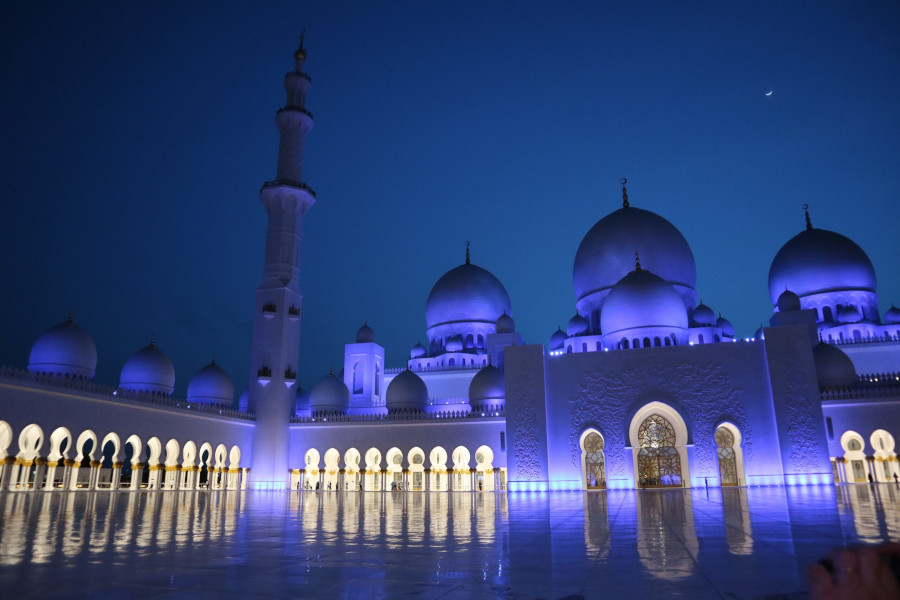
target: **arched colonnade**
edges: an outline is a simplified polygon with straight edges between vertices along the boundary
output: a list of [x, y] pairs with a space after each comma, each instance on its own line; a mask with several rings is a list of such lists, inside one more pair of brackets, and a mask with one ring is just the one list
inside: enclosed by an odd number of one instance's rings
[[181, 442], [173, 438], [164, 443], [155, 436], [144, 441], [137, 434], [124, 438], [113, 431], [101, 437], [94, 430], [86, 429], [76, 436], [67, 427], [56, 427], [45, 440], [45, 433], [39, 425], [32, 423], [23, 428], [17, 436], [8, 423], [0, 420], [0, 490], [21, 491], [107, 490], [128, 489], [190, 490], [199, 489], [246, 489], [248, 469], [240, 467], [241, 451], [237, 444], [228, 449], [224, 444]]
[[852, 430], [845, 431], [839, 440], [844, 455], [831, 458], [833, 474], [835, 483], [855, 483], [900, 482], [900, 465], [895, 449], [895, 440], [891, 433], [883, 429], [876, 429], [869, 436], [869, 445], [860, 433]]
[[466, 446], [458, 446], [449, 454], [442, 446], [434, 446], [427, 455], [421, 447], [415, 447], [405, 452], [394, 446], [385, 453], [374, 447], [362, 453], [356, 448], [349, 448], [342, 454], [335, 448], [330, 448], [322, 455], [317, 448], [309, 448], [304, 455], [304, 468], [291, 470], [291, 488], [297, 490], [390, 491], [506, 491], [506, 469], [493, 467], [494, 452], [486, 445], [476, 449], [472, 466], [472, 455]]

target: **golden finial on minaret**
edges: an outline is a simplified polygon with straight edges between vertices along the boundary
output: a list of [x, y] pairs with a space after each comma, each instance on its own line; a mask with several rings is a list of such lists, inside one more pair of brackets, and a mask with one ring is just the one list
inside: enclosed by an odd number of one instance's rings
[[305, 28], [301, 32], [300, 40], [298, 49], [294, 52], [294, 58], [299, 61], [305, 61], [307, 56], [304, 46]]
[[642, 271], [640, 263], [639, 254], [636, 250], [635, 253], [635, 271]]
[[74, 322], [74, 309], [70, 309], [68, 319], [69, 324]]
[[626, 187], [627, 182], [627, 178], [622, 178], [621, 181], [622, 186], [623, 208], [627, 208], [630, 206]]
[[155, 334], [152, 334], [151, 337], [150, 347], [155, 347]]
[[469, 246], [470, 248], [470, 243], [468, 240], [466, 243], [466, 255], [465, 264], [469, 265], [470, 263], [471, 265], [470, 258], [470, 253]]
[[334, 376], [333, 367], [333, 365], [330, 365], [330, 371], [329, 375], [332, 376]]
[[809, 230], [813, 229], [808, 209], [810, 205], [806, 204], [803, 204], [804, 211], [806, 224], [806, 229]]
[[215, 353], [212, 353], [212, 355], [211, 364], [215, 365], [216, 361], [216, 358]]

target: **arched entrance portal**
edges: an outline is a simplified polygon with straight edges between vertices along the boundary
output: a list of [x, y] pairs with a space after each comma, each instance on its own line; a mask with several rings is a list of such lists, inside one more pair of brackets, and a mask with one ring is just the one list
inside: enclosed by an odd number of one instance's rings
[[680, 414], [670, 406], [661, 402], [651, 402], [640, 409], [632, 419], [629, 429], [629, 439], [632, 445], [636, 486], [640, 488], [673, 487], [690, 487], [690, 480], [688, 471], [687, 448], [688, 434], [686, 425]]
[[582, 456], [583, 489], [606, 489], [605, 471], [604, 440], [600, 433], [595, 430], [588, 430], [582, 436], [581, 442]]

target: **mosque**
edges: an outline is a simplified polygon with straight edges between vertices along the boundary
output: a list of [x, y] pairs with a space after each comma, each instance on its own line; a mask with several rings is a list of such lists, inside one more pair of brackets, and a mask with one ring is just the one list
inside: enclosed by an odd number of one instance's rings
[[808, 214], [805, 228], [784, 244], [772, 261], [768, 284], [774, 313], [753, 338], [736, 339], [731, 323], [697, 300], [695, 257], [683, 235], [664, 217], [630, 204], [624, 180], [621, 207], [597, 221], [578, 246], [573, 269], [575, 315], [544, 344], [528, 344], [516, 330], [512, 301], [499, 279], [469, 258], [437, 279], [425, 307], [427, 345], [415, 343], [404, 366], [389, 368], [372, 329], [364, 324], [346, 347], [342, 371], [322, 377], [307, 393], [297, 383], [302, 297], [299, 285], [301, 224], [317, 195], [303, 181], [304, 141], [314, 122], [305, 104], [310, 86], [302, 37], [293, 68], [284, 78], [286, 102], [274, 117], [280, 133], [276, 178], [263, 184], [259, 197], [269, 217], [263, 276], [256, 293], [249, 387], [237, 400], [231, 378], [214, 360], [191, 377], [185, 398], [173, 397], [175, 367], [153, 340], [125, 362], [117, 386], [94, 383], [98, 352], [88, 332], [71, 318], [36, 338], [26, 368], [0, 367], [0, 489], [11, 491], [102, 489], [230, 489], [404, 491], [604, 490], [665, 487], [787, 485], [896, 481], [900, 475], [893, 434], [900, 430], [900, 308], [879, 315], [875, 270], [863, 249], [841, 234], [813, 227]]

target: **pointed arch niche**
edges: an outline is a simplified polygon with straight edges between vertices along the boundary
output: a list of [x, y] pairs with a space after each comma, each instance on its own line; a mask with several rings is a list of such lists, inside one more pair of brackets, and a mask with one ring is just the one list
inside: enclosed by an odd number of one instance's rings
[[736, 486], [741, 487], [746, 485], [744, 470], [744, 460], [742, 448], [742, 437], [737, 426], [729, 422], [722, 422], [716, 429], [714, 434], [720, 487]]
[[582, 490], [600, 489], [606, 489], [605, 450], [605, 441], [601, 433], [592, 427], [582, 433], [579, 443], [581, 454]]
[[679, 413], [672, 407], [664, 403], [656, 401], [645, 405], [633, 416], [629, 429], [629, 439], [632, 449], [636, 488], [672, 487], [690, 487], [690, 482], [687, 449], [688, 432], [685, 422]]

